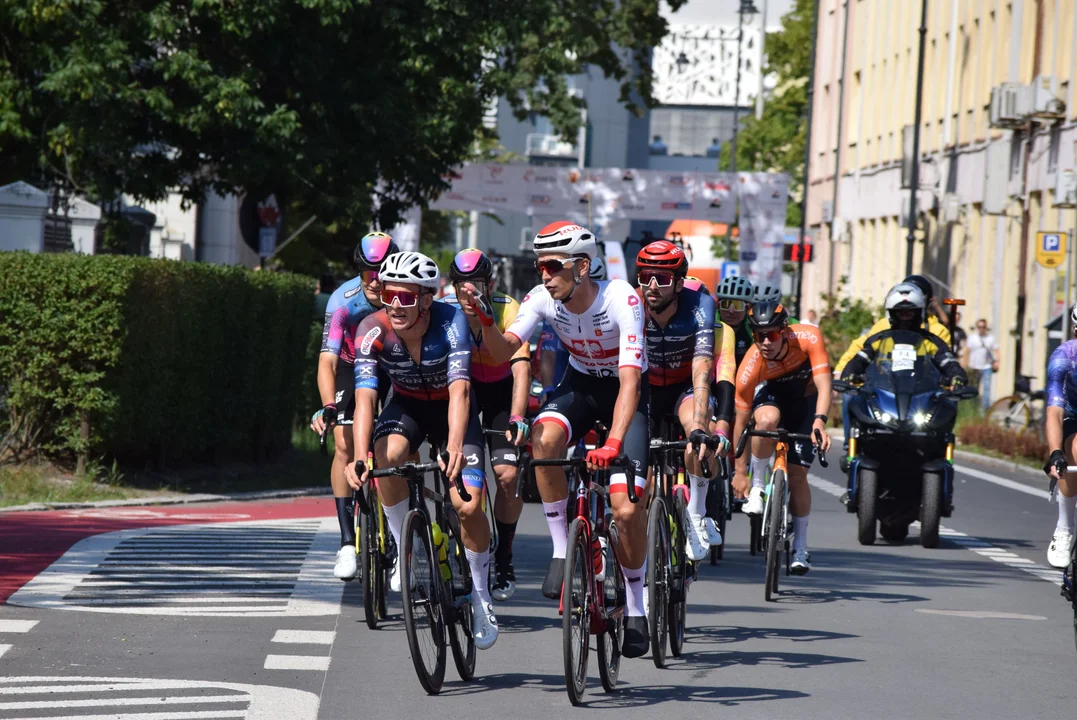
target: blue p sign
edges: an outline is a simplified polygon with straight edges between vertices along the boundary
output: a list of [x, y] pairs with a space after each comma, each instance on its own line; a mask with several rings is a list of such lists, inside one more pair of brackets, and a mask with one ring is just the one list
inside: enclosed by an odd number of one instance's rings
[[1061, 245], [1061, 239], [1059, 234], [1049, 233], [1043, 234], [1043, 250], [1046, 252], [1059, 252]]

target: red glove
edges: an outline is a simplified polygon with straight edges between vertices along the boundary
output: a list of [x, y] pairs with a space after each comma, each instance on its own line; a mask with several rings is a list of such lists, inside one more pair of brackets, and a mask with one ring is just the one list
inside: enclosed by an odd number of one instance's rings
[[604, 469], [609, 468], [611, 464], [621, 453], [622, 444], [620, 440], [608, 438], [604, 446], [595, 449], [588, 452], [585, 458], [587, 462]]

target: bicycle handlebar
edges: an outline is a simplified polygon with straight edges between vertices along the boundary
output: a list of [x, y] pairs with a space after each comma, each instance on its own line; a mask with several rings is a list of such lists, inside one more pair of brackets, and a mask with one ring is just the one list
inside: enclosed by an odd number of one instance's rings
[[[665, 441], [652, 439], [650, 443], [650, 450], [654, 451], [673, 450], [684, 450], [691, 445], [695, 451], [697, 449], [690, 439], [670, 441]], [[710, 466], [706, 458], [701, 460], [703, 475], [708, 478], [711, 476]], [[717, 449], [719, 444], [716, 438], [708, 437], [703, 444], [712, 449]]]
[[[587, 463], [585, 458], [562, 458], [538, 459], [532, 458], [528, 453], [523, 453], [523, 458], [520, 465], [521, 471], [530, 473], [532, 467], [569, 467], [579, 469], [586, 468]], [[611, 462], [611, 468], [618, 468], [623, 470], [628, 477], [626, 482], [629, 499], [633, 504], [638, 503], [639, 499], [635, 485], [635, 468], [633, 462], [626, 455], [620, 455]]]
[[[435, 462], [419, 463], [409, 462], [396, 466], [371, 470], [367, 475], [368, 479], [375, 479], [385, 477], [399, 476], [404, 477], [411, 481], [419, 480], [422, 476], [429, 472], [441, 471], [440, 463]], [[458, 476], [452, 480], [462, 500], [469, 503], [472, 498], [463, 484], [462, 477]], [[439, 457], [443, 464], [447, 464], [449, 460], [449, 452], [441, 452]], [[356, 461], [356, 472], [360, 475], [363, 465], [362, 461]]]
[[739, 459], [743, 454], [748, 437], [756, 437], [772, 439], [785, 443], [791, 440], [798, 440], [810, 442], [816, 447], [821, 467], [825, 468], [829, 466], [821, 447], [822, 438], [819, 429], [814, 429], [812, 435], [791, 432], [781, 429], [770, 431], [756, 430], [752, 422], [745, 430], [740, 439], [734, 456]]

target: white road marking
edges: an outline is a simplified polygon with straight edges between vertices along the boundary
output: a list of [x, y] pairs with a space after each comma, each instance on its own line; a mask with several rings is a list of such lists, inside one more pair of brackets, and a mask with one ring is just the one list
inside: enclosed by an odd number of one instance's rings
[[[1046, 500], [1051, 499], [1048, 490], [1032, 487], [1028, 485], [979, 470], [962, 466], [954, 465], [955, 472], [968, 475], [996, 485], [1020, 492]], [[1047, 482], [1046, 475], [1043, 482]]]
[[12, 648], [12, 644], [0, 644], [0, 657], [2, 657], [6, 652]]
[[[34, 720], [194, 720], [213, 718], [245, 718], [249, 720], [316, 720], [320, 700], [315, 694], [283, 687], [207, 681], [112, 677], [28, 676], [0, 678], [0, 711], [56, 709], [58, 714], [45, 718], [34, 714]], [[187, 710], [156, 711], [163, 706], [184, 706], [190, 706]], [[99, 708], [100, 714], [80, 714], [79, 708]], [[148, 712], [125, 712], [134, 706], [145, 706]], [[61, 698], [62, 693], [76, 694], [80, 697]], [[199, 705], [218, 706], [203, 709]]]
[[131, 529], [89, 537], [75, 544], [67, 553], [8, 599], [9, 604], [40, 608], [151, 615], [237, 617], [322, 616], [338, 613], [344, 585], [331, 572], [340, 540], [335, 517]]
[[39, 621], [33, 620], [28, 620], [0, 619], [0, 633], [26, 633], [39, 623]]
[[949, 610], [922, 608], [918, 608], [913, 611], [920, 613], [945, 616], [949, 616], [980, 619], [1002, 619], [1025, 620], [1047, 620], [1046, 616], [1031, 615], [1005, 612], [966, 610]]
[[270, 642], [298, 644], [319, 644], [330, 645], [334, 642], [336, 631], [283, 630], [284, 629], [277, 630]]
[[325, 671], [329, 669], [330, 657], [290, 655], [272, 655], [267, 655], [264, 665], [264, 669], [271, 670], [308, 670]]
[[[1062, 571], [1019, 556], [1005, 549], [996, 547], [980, 539], [940, 525], [940, 536], [981, 556], [1030, 574], [1040, 579], [1060, 586], [1062, 582]], [[848, 489], [813, 474], [809, 474], [808, 479], [811, 486], [835, 497], [839, 497]], [[910, 526], [915, 529], [920, 523], [914, 523]]]

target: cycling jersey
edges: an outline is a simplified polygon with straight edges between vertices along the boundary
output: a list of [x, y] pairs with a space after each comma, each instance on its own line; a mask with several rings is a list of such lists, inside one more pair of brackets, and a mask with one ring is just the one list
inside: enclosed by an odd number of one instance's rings
[[[869, 331], [856, 338], [835, 365], [834, 371], [840, 374], [844, 370], [845, 366], [862, 348], [866, 339], [883, 331], [891, 329], [889, 317], [884, 317], [874, 324]], [[940, 323], [936, 316], [930, 314], [925, 325], [928, 331], [942, 340], [944, 344], [949, 345], [951, 338], [948, 328]]]
[[731, 325], [723, 323], [716, 319], [714, 325], [714, 349], [712, 381], [734, 383], [737, 366], [736, 341], [734, 329]]
[[720, 311], [716, 311], [715, 316], [715, 328], [717, 329], [720, 325], [724, 325], [732, 330], [735, 355], [735, 367], [738, 367], [747, 353], [754, 343], [754, 339], [750, 330], [748, 329], [746, 320], [742, 320], [738, 327], [723, 322], [720, 317]]
[[[511, 376], [511, 365], [517, 361], [530, 359], [530, 346], [526, 341], [508, 362], [498, 363], [491, 355], [488, 348], [482, 341], [481, 330], [477, 335], [471, 334], [474, 347], [471, 366], [472, 380], [477, 383], [495, 383]], [[495, 291], [490, 298], [494, 312], [495, 324], [504, 333], [518, 315], [519, 305], [513, 297]], [[454, 293], [445, 296], [441, 301], [459, 308], [459, 300]]]
[[1047, 365], [1047, 382], [1046, 389], [1047, 403], [1049, 407], [1062, 407], [1065, 418], [1077, 417], [1077, 340], [1071, 340], [1061, 344], [1051, 355]]
[[597, 377], [617, 377], [619, 368], [625, 366], [647, 370], [641, 300], [630, 285], [623, 280], [597, 281], [598, 293], [590, 308], [581, 314], [570, 313], [561, 302], [553, 299], [543, 285], [537, 286], [526, 296], [521, 304], [516, 318], [505, 333], [525, 344], [539, 323], [547, 321], [570, 354], [569, 365], [579, 371]]
[[709, 295], [683, 288], [678, 295], [678, 307], [664, 327], [660, 326], [651, 314], [647, 313], [645, 328], [646, 340], [646, 352], [649, 369], [649, 383], [655, 386], [672, 386], [691, 381], [692, 362], [694, 357], [713, 358], [715, 335], [713, 324], [713, 300]]
[[368, 316], [359, 324], [356, 334], [355, 389], [378, 389], [378, 365], [389, 375], [394, 393], [425, 400], [444, 400], [449, 398], [449, 385], [457, 381], [470, 379], [472, 345], [466, 318], [459, 308], [434, 300], [429, 310], [430, 324], [422, 339], [420, 359], [418, 365], [412, 358], [405, 343], [392, 329], [387, 313], [382, 310]]
[[348, 364], [354, 362], [354, 338], [355, 330], [362, 320], [377, 310], [370, 302], [363, 291], [360, 276], [345, 282], [333, 292], [327, 304], [323, 329], [321, 352], [332, 352]]
[[768, 360], [763, 357], [757, 345], [752, 345], [737, 371], [735, 404], [738, 411], [747, 411], [752, 408], [756, 387], [766, 381], [768, 394], [779, 401], [786, 400], [801, 400], [806, 397], [817, 395], [818, 391], [813, 377], [831, 373], [821, 331], [815, 326], [797, 324], [783, 328], [786, 344], [784, 355], [778, 360]]

